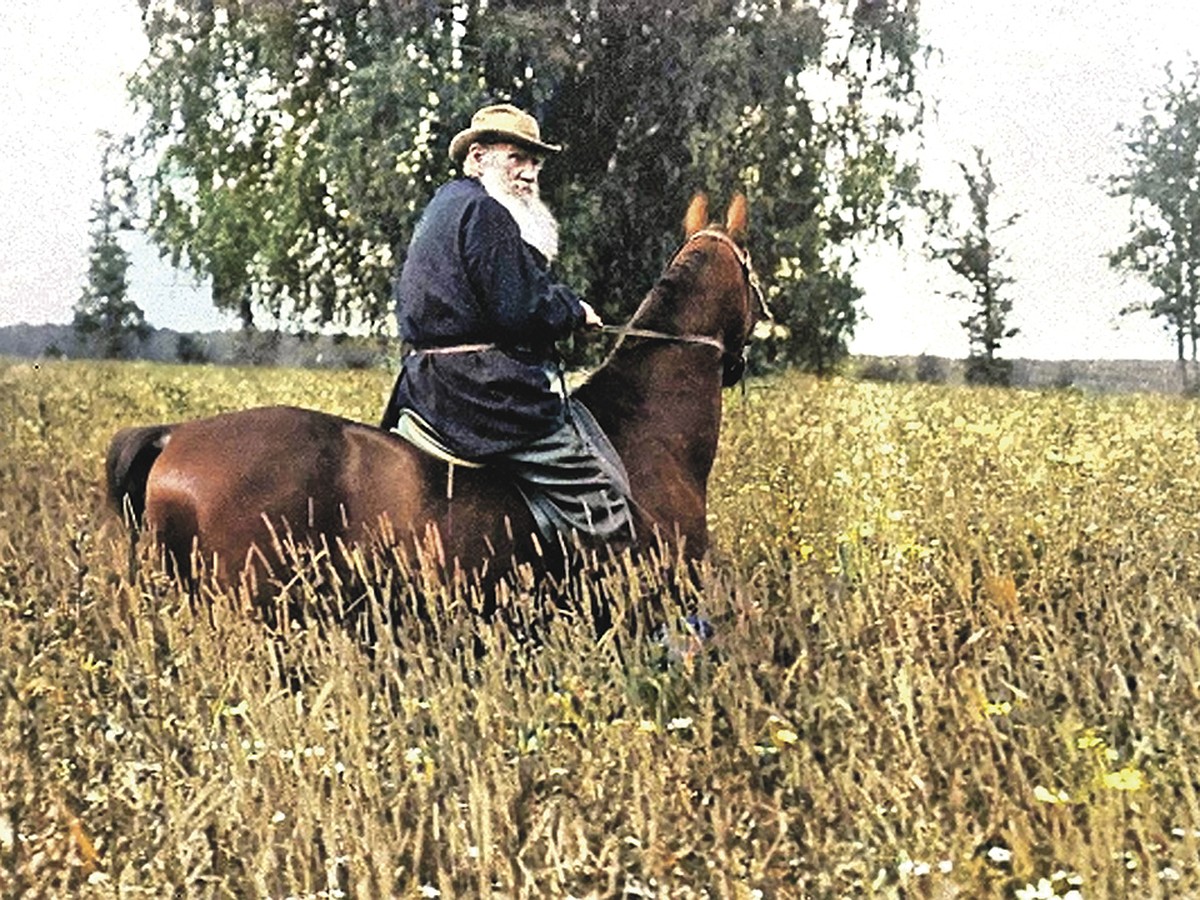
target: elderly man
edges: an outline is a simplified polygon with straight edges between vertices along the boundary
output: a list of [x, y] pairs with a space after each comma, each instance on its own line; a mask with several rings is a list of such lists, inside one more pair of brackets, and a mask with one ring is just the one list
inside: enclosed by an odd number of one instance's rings
[[460, 457], [495, 465], [513, 477], [550, 548], [580, 540], [591, 545], [629, 545], [633, 540], [628, 481], [620, 460], [589, 412], [566, 394], [554, 344], [578, 329], [602, 324], [595, 311], [569, 288], [552, 280], [547, 270], [558, 251], [558, 226], [538, 194], [538, 176], [545, 156], [562, 148], [542, 141], [537, 120], [507, 103], [481, 109], [451, 143], [449, 154], [465, 176], [440, 187], [418, 223], [395, 290], [399, 330], [408, 347], [383, 424], [394, 428], [402, 409], [412, 410], [436, 431], [442, 443]]

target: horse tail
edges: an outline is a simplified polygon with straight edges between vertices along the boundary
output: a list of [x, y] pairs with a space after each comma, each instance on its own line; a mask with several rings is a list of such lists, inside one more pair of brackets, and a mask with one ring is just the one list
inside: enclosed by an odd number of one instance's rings
[[122, 429], [113, 436], [106, 459], [106, 472], [109, 501], [119, 514], [128, 516], [129, 525], [136, 529], [140, 524], [145, 511], [147, 482], [151, 468], [166, 445], [173, 425], [155, 425]]

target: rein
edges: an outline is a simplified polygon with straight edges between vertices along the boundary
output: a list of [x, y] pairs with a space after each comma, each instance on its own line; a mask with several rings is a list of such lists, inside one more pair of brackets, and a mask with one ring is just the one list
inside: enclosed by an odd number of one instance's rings
[[[703, 237], [713, 238], [730, 248], [742, 269], [752, 296], [757, 300], [763, 320], [774, 322], [774, 318], [767, 305], [761, 283], [754, 269], [748, 252], [722, 231], [712, 228], [704, 228], [691, 235], [677, 253], [675, 258], [691, 243]], [[603, 325], [598, 330], [602, 333], [661, 340], [669, 342], [698, 344], [715, 347], [724, 354], [728, 352], [720, 339], [711, 336], [695, 334], [675, 334], [625, 325]]]
[[700, 344], [714, 347], [725, 353], [724, 344], [717, 338], [705, 335], [681, 334], [674, 334], [652, 330], [620, 325], [603, 325], [597, 330], [602, 333], [615, 334], [621, 336], [656, 339], [671, 342]]
[[[757, 301], [762, 318], [767, 321], [775, 321], [766, 303], [761, 284], [750, 260], [749, 253], [722, 231], [712, 228], [704, 228], [692, 235], [676, 253], [675, 258], [691, 243], [703, 237], [710, 237], [727, 246], [733, 253], [741, 268], [751, 293]], [[730, 355], [722, 340], [713, 336], [698, 334], [675, 334], [627, 325], [603, 325], [596, 329], [599, 333], [612, 334], [622, 337], [644, 338], [676, 343], [693, 344], [716, 348], [724, 356]], [[439, 355], [494, 349], [500, 348], [496, 343], [481, 343], [439, 347], [423, 348], [416, 352]]]

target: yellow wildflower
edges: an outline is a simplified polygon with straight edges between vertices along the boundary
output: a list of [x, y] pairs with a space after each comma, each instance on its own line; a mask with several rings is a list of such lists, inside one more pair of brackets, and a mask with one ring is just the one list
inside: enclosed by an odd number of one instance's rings
[[1034, 797], [1040, 802], [1050, 804], [1064, 804], [1070, 802], [1070, 797], [1065, 791], [1061, 789], [1053, 791], [1041, 785], [1037, 785], [1034, 789]]
[[772, 735], [772, 741], [777, 747], [781, 747], [794, 744], [799, 740], [798, 734], [790, 728], [784, 727], [775, 730]]
[[1146, 778], [1143, 772], [1134, 765], [1130, 764], [1118, 770], [1107, 773], [1102, 777], [1102, 782], [1105, 787], [1113, 790], [1130, 791], [1137, 791], [1146, 787]]

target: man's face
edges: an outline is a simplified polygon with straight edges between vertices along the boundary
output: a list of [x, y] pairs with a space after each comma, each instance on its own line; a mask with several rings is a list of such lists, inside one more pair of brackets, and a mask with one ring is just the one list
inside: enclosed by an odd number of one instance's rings
[[522, 147], [506, 143], [500, 143], [483, 148], [479, 161], [481, 167], [493, 183], [512, 195], [521, 198], [529, 198], [536, 197], [538, 192], [538, 178], [543, 162], [540, 156]]
[[554, 216], [539, 196], [538, 177], [543, 159], [537, 154], [517, 145], [502, 143], [484, 146], [480, 144], [472, 145], [463, 172], [469, 177], [477, 177], [489, 194], [505, 207], [515, 219], [525, 242], [536, 248], [548, 260], [553, 260], [558, 254], [558, 227]]

